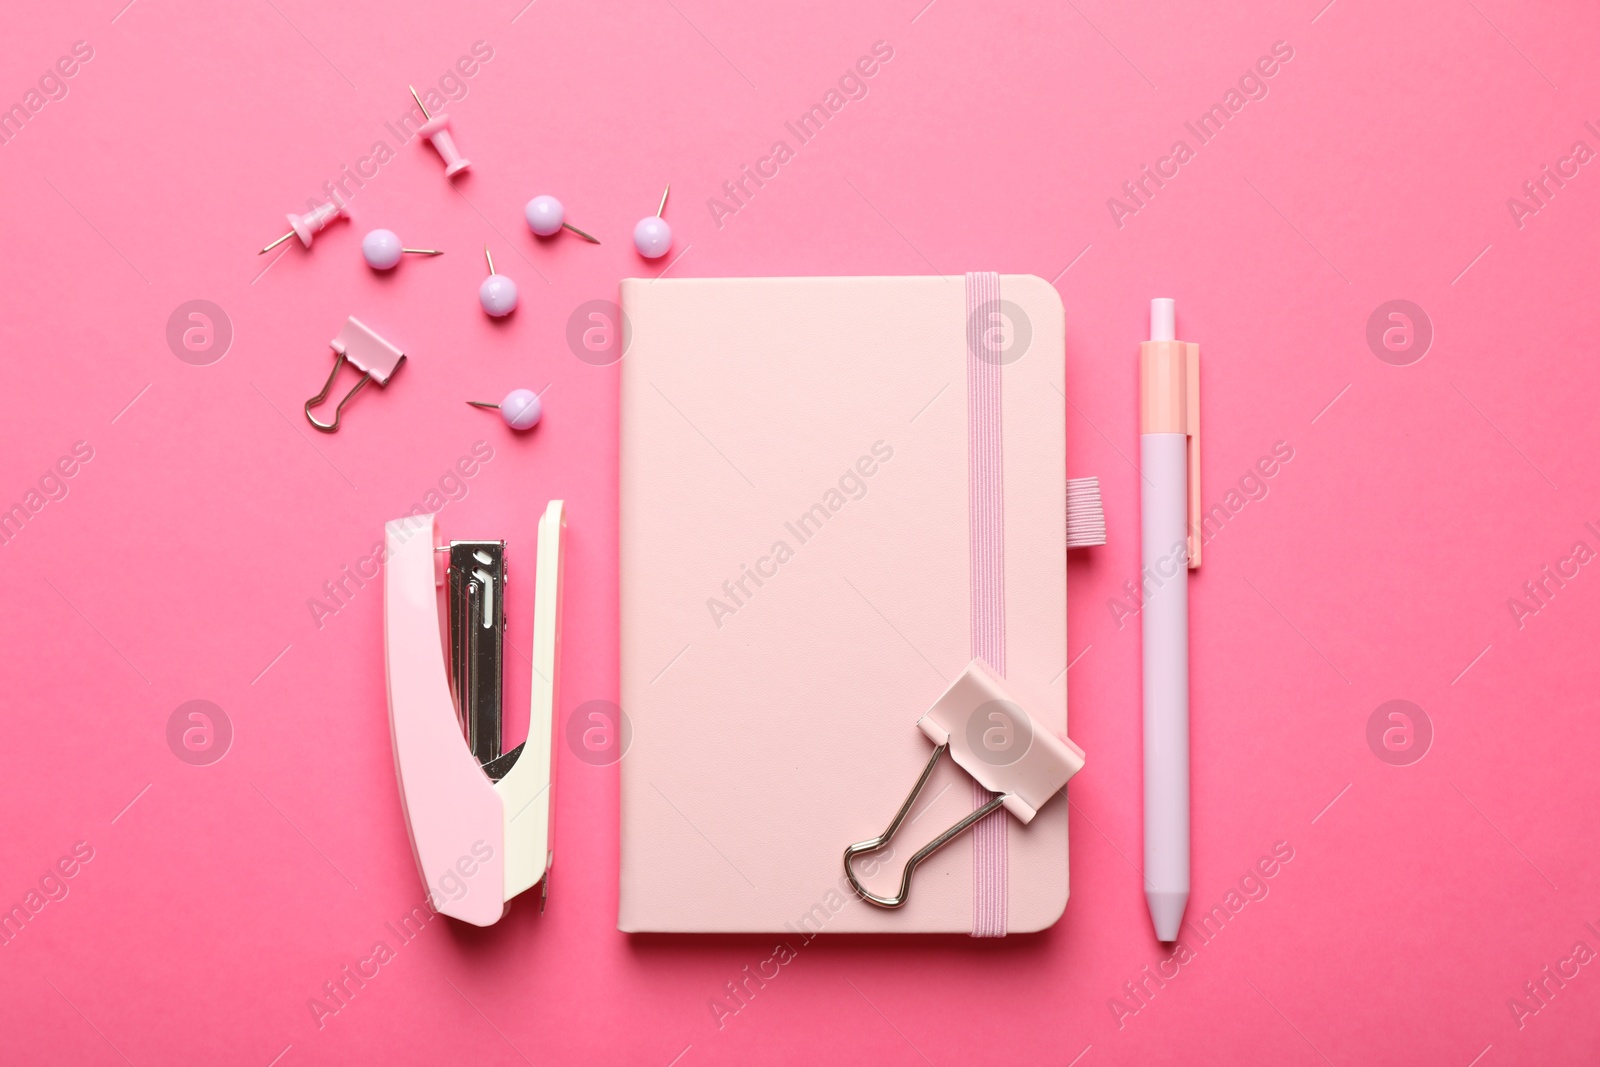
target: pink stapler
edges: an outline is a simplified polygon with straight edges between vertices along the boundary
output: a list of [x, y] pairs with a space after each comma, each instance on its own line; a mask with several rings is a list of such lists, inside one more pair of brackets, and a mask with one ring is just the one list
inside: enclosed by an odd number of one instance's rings
[[[502, 752], [503, 667], [507, 541], [487, 540], [439, 542], [436, 515], [409, 516], [386, 524], [385, 651], [390, 723], [401, 800], [417, 865], [435, 911], [483, 927], [499, 921], [512, 898], [540, 883], [542, 911], [552, 859], [553, 721], [559, 690], [564, 503], [551, 500], [538, 525], [532, 653], [531, 714], [526, 742]], [[448, 608], [448, 666], [439, 615], [441, 585]]]

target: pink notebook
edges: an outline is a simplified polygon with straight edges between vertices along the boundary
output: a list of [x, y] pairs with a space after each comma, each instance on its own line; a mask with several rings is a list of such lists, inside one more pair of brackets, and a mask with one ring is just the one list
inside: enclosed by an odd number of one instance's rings
[[[1053, 287], [1035, 276], [976, 274], [963, 277], [623, 280], [620, 294], [632, 337], [622, 364], [620, 479], [621, 698], [633, 735], [621, 765], [620, 930], [669, 932], [947, 932], [991, 936], [1042, 929], [1059, 919], [1068, 898], [1067, 802], [1058, 796], [1027, 826], [999, 811], [918, 867], [904, 908], [885, 911], [855, 898], [843, 876], [843, 849], [884, 831], [933, 751], [914, 723], [975, 656], [983, 657], [1034, 721], [1065, 737], [1067, 708], [1065, 404], [1063, 306]], [[864, 881], [876, 892], [892, 893], [907, 856], [989, 797], [947, 759], [939, 765], [887, 859]]]

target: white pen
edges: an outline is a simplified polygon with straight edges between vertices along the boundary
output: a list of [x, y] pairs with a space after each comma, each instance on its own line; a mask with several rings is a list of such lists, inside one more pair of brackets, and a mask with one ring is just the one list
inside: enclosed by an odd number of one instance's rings
[[1189, 703], [1187, 569], [1200, 566], [1198, 344], [1176, 341], [1174, 300], [1168, 298], [1152, 299], [1150, 340], [1140, 345], [1140, 455], [1141, 487], [1144, 797], [1144, 877], [1147, 902], [1157, 937], [1165, 943], [1176, 940], [1190, 890]]

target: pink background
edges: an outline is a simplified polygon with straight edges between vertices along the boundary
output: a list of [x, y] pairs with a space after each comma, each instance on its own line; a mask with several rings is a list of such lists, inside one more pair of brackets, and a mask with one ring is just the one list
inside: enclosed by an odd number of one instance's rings
[[[1591, 162], [1520, 228], [1506, 201], [1600, 125], [1600, 17], [1577, 3], [1523, 10], [1503, 0], [1153, 6], [876, 3], [761, 9], [714, 0], [394, 6], [105, 0], [18, 6], [0, 43], [0, 104], [18, 101], [79, 40], [94, 56], [0, 151], [4, 200], [0, 508], [19, 503], [79, 440], [94, 454], [0, 551], [6, 721], [0, 902], [9, 908], [81, 840], [94, 855], [0, 952], [0, 1059], [28, 1063], [678, 1062], [1475, 1064], [1593, 1062], [1600, 1039], [1600, 970], [1584, 964], [1541, 1007], [1522, 987], [1600, 938], [1595, 637], [1600, 580], [1587, 564], [1520, 626], [1507, 601], [1600, 527], [1593, 300], [1600, 180]], [[662, 268], [634, 255], [627, 233], [672, 181], [673, 276], [1031, 272], [1055, 281], [1066, 302], [1069, 473], [1103, 478], [1112, 541], [1071, 565], [1071, 723], [1090, 760], [1071, 788], [1073, 901], [1048, 933], [985, 944], [958, 937], [816, 940], [719, 1030], [707, 1001], [773, 952], [768, 938], [627, 937], [616, 932], [616, 768], [587, 766], [558, 741], [557, 867], [546, 915], [524, 901], [486, 932], [436, 921], [403, 948], [385, 926], [422, 899], [399, 812], [384, 708], [379, 591], [369, 584], [319, 628], [307, 604], [480, 439], [495, 453], [444, 512], [450, 526], [527, 538], [548, 497], [570, 503], [564, 708], [616, 696], [615, 369], [581, 363], [564, 341], [572, 309]], [[1195, 859], [1191, 916], [1216, 904], [1279, 841], [1294, 858], [1147, 1002], [1123, 989], [1160, 960], [1142, 903], [1137, 619], [1120, 626], [1107, 604], [1138, 571], [1135, 347], [1156, 294], [1177, 297], [1181, 335], [1203, 345], [1206, 503], [1214, 504], [1281, 440], [1294, 454], [1209, 544], [1193, 594]], [[398, 379], [355, 400], [337, 436], [312, 434], [297, 409], [328, 373], [328, 340], [353, 312], [412, 353]], [[705, 203], [881, 39], [895, 54], [820, 135], [719, 229]], [[1144, 208], [1117, 227], [1105, 202], [1169, 146], [1279, 40], [1294, 57]], [[452, 191], [425, 145], [398, 146], [383, 126], [481, 39], [494, 50], [449, 109], [474, 170]], [[379, 137], [397, 151], [309, 253], [254, 254]], [[1420, 362], [1394, 367], [1367, 347], [1367, 318], [1394, 297], [1425, 308], [1436, 337]], [[220, 362], [193, 367], [167, 347], [167, 317], [196, 297], [225, 308], [235, 339]], [[191, 767], [167, 747], [167, 719], [192, 698], [224, 708], [236, 735], [224, 760]], [[1419, 704], [1435, 735], [1423, 760], [1394, 767], [1368, 747], [1367, 719], [1391, 698]], [[396, 956], [320, 1029], [306, 1002], [382, 939]], [[356, 253], [361, 232], [378, 225], [448, 254], [374, 277]], [[460, 401], [547, 386], [545, 424], [524, 438]], [[523, 290], [516, 316], [491, 324], [474, 301], [484, 243]], [[531, 238], [520, 206], [550, 192], [605, 244]], [[526, 655], [532, 583], [513, 584], [511, 640]]]

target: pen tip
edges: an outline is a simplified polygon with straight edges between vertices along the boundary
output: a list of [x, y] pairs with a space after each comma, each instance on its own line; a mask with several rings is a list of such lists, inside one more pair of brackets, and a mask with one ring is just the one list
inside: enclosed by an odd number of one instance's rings
[[1147, 890], [1146, 894], [1148, 906], [1158, 940], [1170, 943], [1177, 939], [1188, 897], [1188, 892]]

